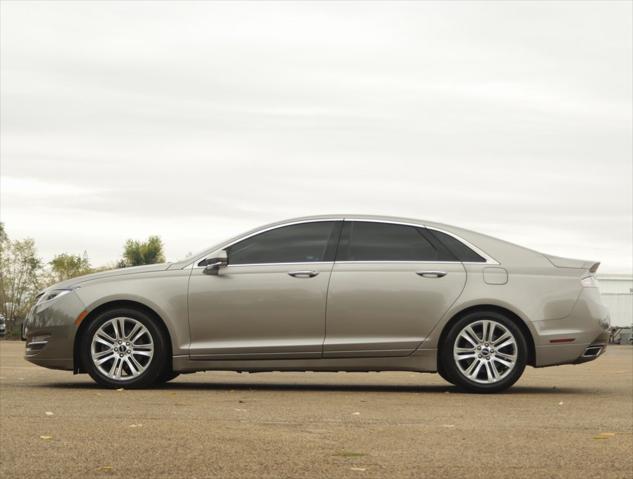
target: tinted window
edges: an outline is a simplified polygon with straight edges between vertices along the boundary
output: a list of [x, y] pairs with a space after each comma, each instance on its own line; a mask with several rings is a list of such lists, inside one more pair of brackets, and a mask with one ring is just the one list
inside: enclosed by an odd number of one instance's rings
[[[278, 228], [262, 233], [235, 244], [228, 249], [228, 256], [229, 264], [287, 263], [296, 263], [326, 261], [331, 261], [333, 254], [328, 253], [332, 248], [327, 248], [333, 232], [334, 222], [310, 222]], [[326, 255], [331, 257], [326, 260]]]
[[444, 261], [455, 260], [446, 253], [441, 253], [432, 243], [427, 240], [419, 229], [412, 226], [372, 222], [346, 222], [337, 259], [343, 261]]
[[457, 239], [447, 234], [430, 229], [426, 230], [431, 234], [447, 248], [459, 261], [468, 262], [485, 262], [485, 259], [470, 248]]

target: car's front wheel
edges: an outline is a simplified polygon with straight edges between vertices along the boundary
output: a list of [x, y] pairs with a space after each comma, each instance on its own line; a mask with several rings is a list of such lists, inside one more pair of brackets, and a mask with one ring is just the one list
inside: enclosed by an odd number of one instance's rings
[[101, 385], [113, 388], [140, 388], [150, 386], [156, 382], [165, 370], [168, 350], [165, 335], [153, 318], [141, 311], [127, 308], [117, 308], [99, 314], [89, 325], [82, 338], [81, 345], [81, 357], [82, 363], [92, 378]]
[[527, 343], [522, 331], [513, 320], [497, 312], [478, 311], [467, 314], [452, 325], [442, 344], [440, 355], [440, 359], [443, 370], [455, 385], [470, 392], [485, 393], [500, 392], [512, 386], [522, 374], [527, 363]]

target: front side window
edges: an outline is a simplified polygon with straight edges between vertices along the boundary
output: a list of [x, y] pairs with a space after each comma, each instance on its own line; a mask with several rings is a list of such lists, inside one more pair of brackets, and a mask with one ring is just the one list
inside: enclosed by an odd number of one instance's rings
[[286, 226], [267, 231], [244, 240], [229, 247], [227, 251], [229, 264], [295, 263], [302, 263], [328, 261], [333, 261], [334, 221], [324, 221], [322, 222], [312, 222]]
[[421, 229], [412, 226], [386, 223], [357, 221], [345, 223], [337, 260], [342, 261], [455, 261], [454, 257], [447, 252], [439, 249], [426, 239]]

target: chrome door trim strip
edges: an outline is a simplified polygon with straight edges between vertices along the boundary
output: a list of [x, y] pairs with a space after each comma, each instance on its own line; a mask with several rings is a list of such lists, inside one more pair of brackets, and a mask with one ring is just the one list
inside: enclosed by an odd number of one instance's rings
[[[485, 262], [436, 261], [337, 261], [336, 263], [344, 264], [357, 263], [434, 263], [438, 264], [447, 263], [447, 264], [454, 263], [478, 265], [486, 264], [489, 265], [499, 265], [500, 263], [482, 250], [466, 240], [453, 233], [434, 226], [427, 226], [422, 223], [404, 222], [400, 221], [350, 217], [340, 218], [325, 218], [320, 218], [291, 221], [261, 229], [241, 237], [233, 241], [221, 246], [214, 251], [223, 250], [233, 245], [256, 235], [279, 228], [300, 224], [316, 222], [342, 222], [347, 221], [370, 222], [402, 225], [428, 229], [446, 234], [459, 241], [474, 251], [485, 259]], [[199, 269], [205, 266], [198, 266], [199, 263], [210, 257], [213, 251], [203, 256], [184, 268]], [[302, 264], [303, 263], [285, 263], [261, 263], [237, 265], [228, 265], [231, 266], [262, 266]], [[303, 264], [328, 264], [333, 262], [304, 262]]]

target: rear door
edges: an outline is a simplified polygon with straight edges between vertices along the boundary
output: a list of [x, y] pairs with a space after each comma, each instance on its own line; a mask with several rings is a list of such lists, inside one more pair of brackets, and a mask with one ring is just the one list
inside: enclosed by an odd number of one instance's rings
[[462, 292], [466, 279], [466, 272], [462, 263], [423, 228], [410, 225], [370, 221], [345, 221], [328, 291], [324, 357], [401, 356], [406, 356], [415, 350]]

